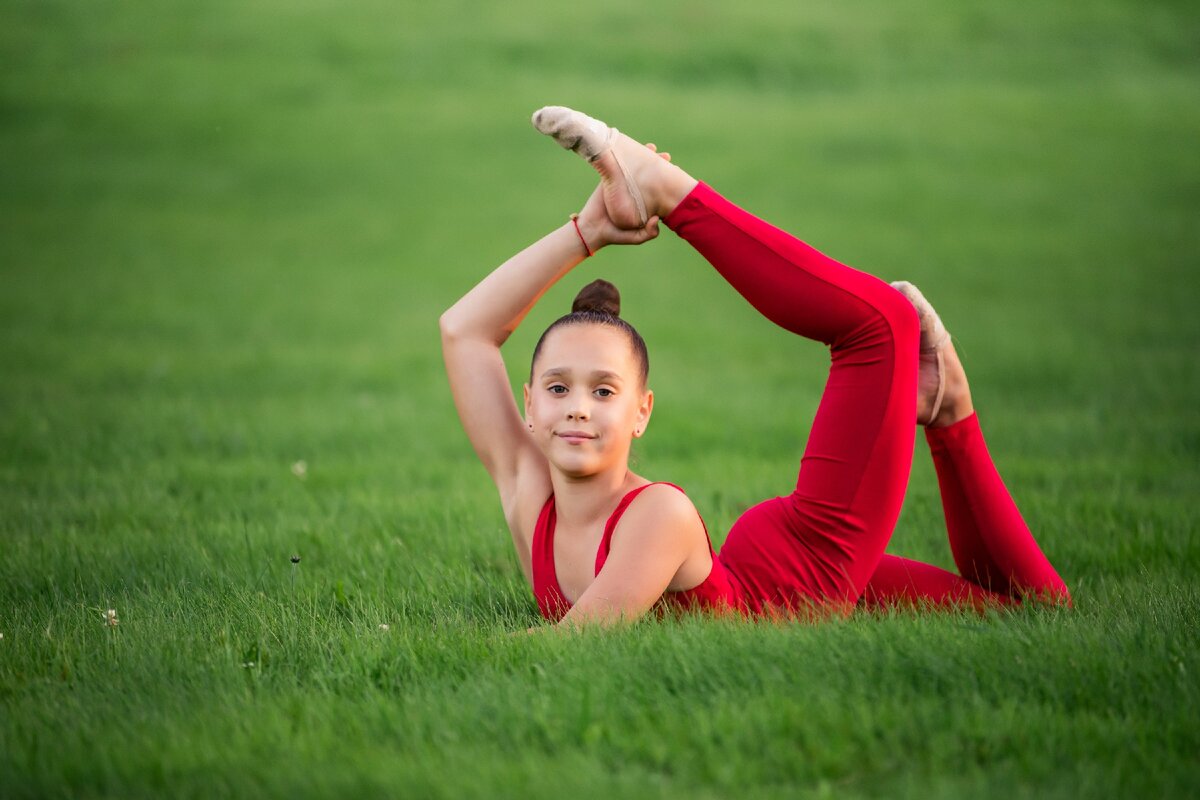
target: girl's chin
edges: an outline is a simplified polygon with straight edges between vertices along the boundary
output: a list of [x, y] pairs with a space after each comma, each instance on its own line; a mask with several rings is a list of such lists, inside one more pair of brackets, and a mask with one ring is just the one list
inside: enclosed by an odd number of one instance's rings
[[593, 465], [554, 463], [553, 466], [564, 476], [571, 479], [585, 479], [596, 475], [603, 471], [603, 470]]
[[582, 479], [594, 476], [606, 471], [607, 465], [595, 459], [583, 458], [556, 458], [548, 460], [552, 467], [565, 476], [574, 479]]
[[566, 477], [574, 479], [582, 479], [597, 475], [618, 467], [626, 470], [628, 466], [627, 458], [622, 464], [619, 454], [608, 449], [590, 446], [586, 443], [582, 445], [570, 445], [556, 441], [541, 450], [552, 468]]

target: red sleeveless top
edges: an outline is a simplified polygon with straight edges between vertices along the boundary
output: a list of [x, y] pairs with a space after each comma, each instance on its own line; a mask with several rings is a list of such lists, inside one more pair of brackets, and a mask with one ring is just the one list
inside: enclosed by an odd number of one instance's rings
[[[559, 621], [572, 606], [563, 594], [558, 582], [554, 560], [554, 536], [556, 521], [555, 499], [551, 494], [539, 515], [535, 528], [532, 545], [532, 565], [534, 594], [543, 617], [551, 621]], [[712, 562], [711, 572], [704, 581], [691, 589], [666, 592], [660, 604], [679, 609], [700, 609], [723, 610], [742, 607], [741, 594], [735, 577], [718, 558], [709, 538], [708, 544]], [[595, 561], [595, 574], [599, 574], [609, 554], [612, 535], [621, 517], [631, 502], [645, 489], [656, 484], [652, 483], [632, 490], [623, 497], [606, 523]], [[682, 492], [681, 488], [669, 483], [665, 484]]]

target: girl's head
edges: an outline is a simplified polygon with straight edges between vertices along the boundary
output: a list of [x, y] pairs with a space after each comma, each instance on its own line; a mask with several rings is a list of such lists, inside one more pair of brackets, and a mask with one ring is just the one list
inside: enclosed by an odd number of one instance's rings
[[645, 341], [632, 325], [620, 317], [620, 294], [614, 284], [602, 279], [597, 279], [580, 290], [573, 301], [571, 313], [561, 317], [551, 324], [542, 335], [535, 346], [531, 362], [531, 379], [546, 341], [554, 331], [565, 326], [582, 325], [595, 325], [606, 326], [622, 333], [625, 337], [636, 364], [641, 388], [645, 388], [648, 380], [649, 358]]
[[584, 287], [575, 298], [571, 312], [552, 323], [540, 338], [533, 353], [530, 381], [525, 387], [526, 420], [541, 450], [552, 464], [568, 475], [587, 476], [611, 466], [625, 466], [632, 439], [643, 435], [653, 406], [653, 396], [647, 387], [649, 364], [645, 341], [629, 323], [619, 317], [620, 299], [615, 285], [599, 279]]

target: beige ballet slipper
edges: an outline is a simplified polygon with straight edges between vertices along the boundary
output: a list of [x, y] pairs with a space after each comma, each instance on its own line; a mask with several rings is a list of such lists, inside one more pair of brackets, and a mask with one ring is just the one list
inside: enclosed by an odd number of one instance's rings
[[626, 190], [635, 207], [639, 220], [639, 227], [647, 224], [649, 217], [643, 196], [639, 186], [613, 146], [619, 134], [618, 130], [583, 113], [562, 106], [547, 106], [536, 111], [532, 116], [532, 125], [540, 132], [553, 138], [562, 147], [577, 153], [590, 163], [594, 163], [606, 153], [610, 152], [624, 179]]

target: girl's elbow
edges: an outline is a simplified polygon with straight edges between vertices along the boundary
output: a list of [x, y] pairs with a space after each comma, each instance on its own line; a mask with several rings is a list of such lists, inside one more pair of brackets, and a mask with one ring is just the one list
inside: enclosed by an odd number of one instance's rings
[[439, 319], [439, 329], [443, 339], [450, 338], [454, 336], [457, 324], [453, 306], [451, 308], [442, 313]]
[[467, 322], [457, 307], [451, 307], [439, 317], [439, 328], [443, 345], [465, 338], [468, 331]]

